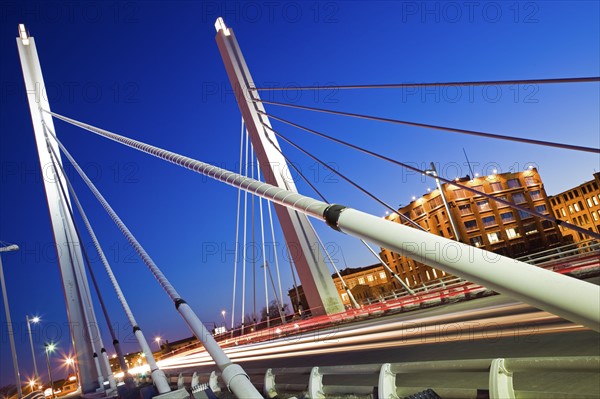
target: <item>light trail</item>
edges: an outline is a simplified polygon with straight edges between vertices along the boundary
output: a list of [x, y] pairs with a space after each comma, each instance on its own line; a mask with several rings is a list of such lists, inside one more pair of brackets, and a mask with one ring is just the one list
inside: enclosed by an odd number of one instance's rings
[[[377, 325], [322, 330], [317, 333], [322, 339], [315, 341], [315, 336], [283, 337], [273, 341], [227, 348], [226, 353], [233, 359], [240, 362], [264, 360], [297, 356], [307, 356], [380, 349], [405, 346], [483, 340], [493, 340], [505, 337], [514, 337], [526, 334], [543, 334], [586, 330], [584, 326], [575, 325], [549, 313], [532, 308], [526, 305], [514, 304], [500, 305], [472, 311], [462, 311], [444, 315], [409, 319]], [[160, 362], [160, 368], [173, 369], [206, 366], [213, 364], [206, 352], [199, 348], [195, 353], [177, 356]], [[506, 315], [500, 314], [507, 312], [518, 313]], [[482, 318], [485, 313], [488, 317]]]

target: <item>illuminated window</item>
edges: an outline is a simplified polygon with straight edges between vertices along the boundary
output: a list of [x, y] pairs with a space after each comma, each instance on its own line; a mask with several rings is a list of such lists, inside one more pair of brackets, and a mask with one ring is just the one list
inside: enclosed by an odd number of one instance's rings
[[366, 283], [365, 282], [364, 277], [359, 277], [358, 279], [358, 283], [361, 285]]
[[575, 212], [579, 212], [580, 210], [580, 208], [578, 204], [576, 203], [574, 204], [573, 205], [574, 210], [575, 208]]
[[379, 278], [383, 280], [385, 280], [387, 278], [385, 272], [384, 273], [383, 271], [379, 273]]
[[597, 212], [592, 212], [592, 216], [594, 220], [594, 221], [598, 221], [600, 218]]
[[532, 234], [539, 233], [535, 224], [529, 224], [524, 226], [524, 230], [526, 235], [530, 235]]
[[480, 212], [489, 210], [491, 209], [489, 204], [488, 200], [477, 201], [477, 207]]
[[568, 216], [566, 214], [565, 208], [563, 206], [560, 210], [563, 217], [564, 217]]
[[500, 232], [495, 232], [491, 233], [489, 233], [487, 234], [489, 242], [492, 244], [499, 242], [502, 240]]
[[476, 247], [479, 247], [483, 246], [482, 236], [476, 236], [471, 238], [470, 239], [471, 246], [472, 245]]
[[367, 275], [367, 280], [368, 282], [372, 282], [374, 279], [373, 280], [373, 275], [369, 275], [371, 274]]
[[570, 205], [568, 207], [570, 214], [574, 213], [573, 207], [574, 206]]
[[592, 208], [591, 207], [593, 206], [591, 198], [587, 198], [586, 201], [587, 201], [588, 207]]
[[510, 228], [506, 230], [507, 235], [509, 239], [517, 238], [521, 236], [520, 235], [516, 228]]
[[348, 294], [346, 293], [342, 293], [341, 296], [343, 302], [348, 302]]
[[597, 199], [596, 197], [592, 197], [593, 202], [595, 205], [599, 205], [599, 200], [598, 198], [600, 198], [600, 195]]

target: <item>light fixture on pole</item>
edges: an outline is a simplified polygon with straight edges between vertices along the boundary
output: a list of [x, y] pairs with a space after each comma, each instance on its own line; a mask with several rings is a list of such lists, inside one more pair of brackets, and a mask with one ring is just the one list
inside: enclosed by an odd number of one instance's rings
[[157, 337], [159, 336], [155, 337], [155, 341], [157, 344], [158, 349], [160, 352], [161, 348], [160, 344], [161, 340], [161, 337]]
[[227, 328], [227, 324], [225, 316], [226, 315], [226, 311], [224, 310], [222, 310], [221, 313], [222, 316], [224, 321], [224, 326], [226, 330]]
[[53, 343], [46, 343], [44, 344], [47, 363], [47, 367], [48, 375], [50, 383], [51, 395], [52, 398], [55, 398], [53, 382], [49, 358], [49, 353], [54, 351], [56, 347]]
[[34, 318], [29, 318], [28, 314], [26, 317], [27, 325], [29, 337], [31, 349], [34, 368], [34, 379], [33, 381], [37, 382], [39, 379], [39, 374], [38, 372], [34, 349], [32, 337], [32, 333], [30, 323], [32, 323], [37, 324], [40, 320], [41, 319], [37, 316], [32, 317]]
[[[3, 297], [6, 316], [7, 322], [7, 326], [12, 355], [13, 364], [17, 390], [18, 398], [22, 398], [22, 393], [19, 369], [18, 364], [15, 344], [13, 327], [11, 319], [6, 288], [3, 271], [1, 257], [0, 258], [0, 283], [2, 290]], [[0, 247], [0, 252], [6, 252], [15, 251], [19, 249], [18, 245], [11, 245]]]

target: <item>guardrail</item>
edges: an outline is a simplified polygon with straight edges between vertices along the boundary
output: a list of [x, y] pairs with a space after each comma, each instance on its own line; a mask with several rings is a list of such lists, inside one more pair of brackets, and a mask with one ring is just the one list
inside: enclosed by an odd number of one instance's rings
[[[390, 399], [408, 396], [430, 388], [443, 398], [465, 398], [488, 397], [492, 399], [533, 398], [596, 398], [600, 396], [600, 356], [585, 356], [581, 357], [556, 357], [468, 359], [422, 362], [315, 367], [277, 368], [246, 370], [254, 384], [261, 389], [266, 398], [274, 398], [279, 395], [297, 394], [312, 399], [338, 398], [376, 395], [381, 399]], [[196, 384], [203, 378], [215, 392], [225, 388], [217, 372], [198, 376], [195, 372], [191, 380], [181, 374], [169, 376], [171, 383], [182, 386], [187, 379], [191, 385]]]

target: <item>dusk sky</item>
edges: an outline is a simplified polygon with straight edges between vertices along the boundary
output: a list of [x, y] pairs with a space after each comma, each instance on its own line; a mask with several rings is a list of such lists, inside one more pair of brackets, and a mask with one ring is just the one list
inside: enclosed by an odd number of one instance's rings
[[[61, 354], [71, 351], [62, 287], [16, 42], [18, 23], [23, 23], [35, 39], [52, 110], [69, 117], [234, 171], [239, 167], [240, 113], [216, 44], [214, 22], [220, 15], [235, 33], [257, 86], [326, 85], [416, 82], [442, 82], [600, 76], [600, 7], [597, 1], [470, 2], [372, 1], [217, 1], [198, 2], [54, 2], [8, 1], [0, 3], [0, 240], [19, 245], [21, 251], [2, 254], [22, 379], [32, 376], [33, 370], [24, 315], [39, 315], [43, 321], [33, 330], [39, 370], [45, 376], [43, 342], [56, 340]], [[231, 315], [237, 190], [56, 120], [56, 133], [186, 301], [207, 325], [222, 322], [221, 309]], [[600, 92], [598, 83], [571, 84], [417, 89], [261, 92], [264, 99], [330, 109], [600, 148]], [[600, 169], [599, 155], [348, 118], [266, 105], [268, 112], [424, 169], [434, 160], [441, 175], [451, 178], [468, 174], [463, 147], [476, 173], [519, 171], [535, 165], [550, 195], [587, 181]], [[149, 342], [156, 336], [173, 341], [192, 336], [174, 306], [64, 157], [63, 162], [134, 313]], [[435, 185], [424, 177], [333, 144], [273, 120], [271, 125], [393, 206], [405, 205]], [[282, 148], [329, 200], [382, 216], [386, 209], [282, 141]], [[374, 264], [377, 260], [353, 238], [333, 231], [317, 220], [313, 223], [340, 269]], [[139, 351], [129, 325], [86, 233], [83, 238], [125, 351]], [[14, 382], [4, 309], [0, 313], [0, 386]], [[293, 286], [289, 263], [280, 261], [284, 294]], [[264, 306], [263, 270], [256, 266], [258, 309]], [[107, 350], [114, 353], [99, 307], [95, 307]], [[275, 224], [279, 260], [286, 257], [280, 228]], [[309, 186], [294, 175], [300, 193], [315, 197]], [[248, 286], [246, 311], [252, 307], [252, 287]], [[256, 238], [260, 240], [258, 204], [256, 200]], [[238, 300], [236, 324], [241, 317]], [[52, 364], [59, 370], [58, 354]]]

